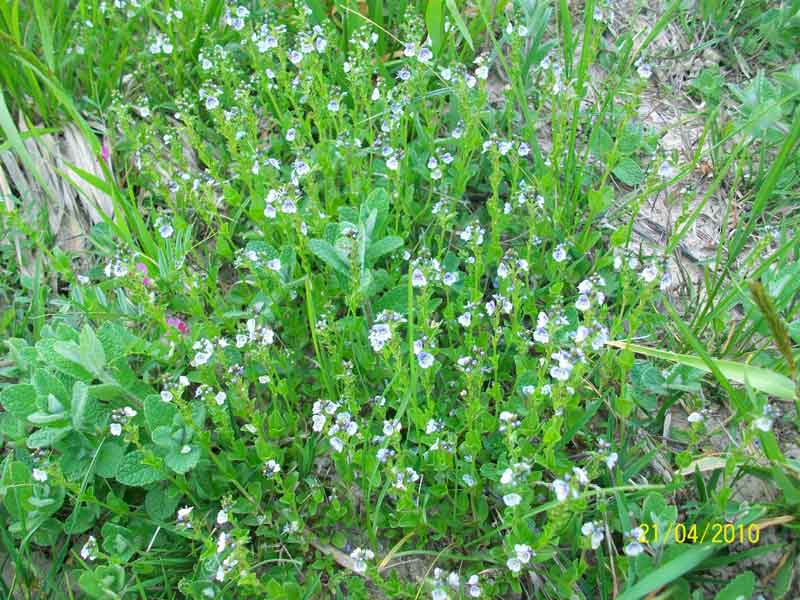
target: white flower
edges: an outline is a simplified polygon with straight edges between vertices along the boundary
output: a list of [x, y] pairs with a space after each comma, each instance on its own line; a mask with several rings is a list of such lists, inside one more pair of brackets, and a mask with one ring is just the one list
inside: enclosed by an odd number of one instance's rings
[[281, 268], [281, 263], [280, 259], [276, 258], [272, 259], [267, 262], [267, 267], [271, 270], [277, 272], [279, 272]]
[[395, 453], [393, 450], [386, 448], [380, 448], [376, 453], [376, 457], [380, 463], [384, 463]]
[[583, 535], [589, 537], [592, 549], [596, 550], [600, 545], [604, 538], [604, 534], [596, 522], [587, 522], [582, 525], [581, 531]]
[[458, 274], [454, 272], [448, 272], [443, 276], [442, 280], [445, 285], [449, 287], [456, 283], [458, 279]]
[[591, 307], [591, 303], [588, 296], [584, 294], [581, 294], [575, 303], [575, 308], [580, 311], [583, 312], [587, 311]]
[[96, 558], [97, 546], [97, 542], [94, 536], [90, 535], [88, 539], [79, 552], [82, 559], [91, 561]]
[[675, 176], [675, 171], [668, 161], [664, 160], [661, 164], [658, 170], [658, 174], [660, 178], [665, 180], [670, 179]]
[[478, 67], [475, 72], [475, 75], [478, 79], [485, 80], [488, 78], [488, 67], [484, 65]]
[[582, 485], [587, 485], [590, 481], [587, 473], [584, 469], [577, 467], [573, 467], [573, 472], [578, 483]]
[[690, 414], [687, 419], [689, 423], [699, 423], [703, 421], [704, 419], [703, 415], [699, 412], [694, 411]]
[[315, 432], [321, 432], [325, 426], [326, 420], [326, 415], [316, 414], [312, 416], [312, 430]]
[[753, 421], [753, 426], [761, 431], [765, 432], [769, 432], [771, 430], [773, 423], [773, 419], [767, 416], [759, 417]]
[[350, 556], [353, 560], [353, 568], [356, 573], [363, 574], [367, 569], [367, 563], [366, 561], [374, 559], [374, 554], [371, 550], [358, 547], [350, 553]]
[[227, 398], [227, 394], [223, 391], [219, 391], [215, 396], [215, 401], [218, 406], [222, 406], [225, 402]]
[[568, 257], [568, 255], [564, 244], [559, 244], [555, 249], [552, 254], [553, 259], [559, 263], [565, 261]]
[[265, 462], [263, 471], [265, 476], [271, 477], [281, 472], [281, 466], [278, 462], [273, 459], [270, 459]]
[[462, 477], [462, 481], [464, 482], [467, 487], [473, 487], [476, 483], [475, 479], [469, 474], [464, 474]]
[[514, 548], [516, 555], [522, 564], [527, 564], [535, 554], [529, 545], [525, 544], [516, 544]]
[[611, 452], [606, 458], [605, 460], [606, 464], [609, 469], [613, 469], [616, 465], [618, 460], [618, 454], [615, 452]]
[[383, 431], [384, 436], [390, 436], [401, 431], [402, 427], [399, 420], [384, 420]]
[[522, 568], [522, 563], [518, 558], [514, 557], [515, 558], [509, 558], [506, 563], [508, 568], [514, 573], [519, 573]]
[[40, 482], [44, 482], [48, 480], [48, 475], [46, 471], [37, 468], [33, 468], [32, 475], [34, 480]]
[[500, 484], [507, 485], [513, 482], [514, 478], [514, 474], [512, 468], [506, 468], [500, 478]]
[[117, 437], [121, 435], [122, 431], [122, 425], [119, 423], [111, 423], [109, 427], [109, 428], [111, 435]]
[[213, 110], [219, 107], [220, 104], [218, 99], [214, 96], [208, 96], [205, 101], [205, 105], [207, 110]]
[[226, 549], [229, 537], [226, 532], [222, 531], [219, 536], [217, 542], [217, 553], [222, 553]]
[[552, 482], [552, 487], [556, 495], [557, 500], [561, 502], [565, 501], [568, 497], [570, 493], [570, 488], [567, 482], [561, 479], [557, 479]]
[[[184, 506], [177, 511], [177, 519], [178, 523], [182, 523], [187, 522], [194, 508], [190, 506]], [[187, 523], [187, 527], [191, 525]]]
[[432, 592], [432, 600], [447, 600], [448, 596], [445, 590], [440, 588], [435, 588]]
[[467, 589], [469, 596], [475, 598], [480, 597], [481, 593], [481, 589], [478, 585], [479, 580], [478, 575], [474, 574], [467, 580]]
[[219, 510], [216, 517], [216, 521], [218, 525], [222, 525], [226, 523], [228, 523], [228, 515], [226, 511], [221, 509], [222, 510]]
[[647, 283], [654, 281], [658, 274], [658, 270], [656, 266], [651, 264], [642, 270], [641, 275], [642, 279]]
[[427, 281], [423, 272], [419, 269], [415, 269], [412, 274], [412, 287], [422, 287], [426, 285]]
[[647, 63], [641, 63], [637, 68], [637, 72], [639, 76], [645, 79], [650, 78], [652, 74], [652, 70], [651, 66]]
[[467, 311], [458, 317], [458, 323], [463, 327], [469, 327], [471, 323], [471, 313]]
[[522, 499], [520, 495], [516, 493], [511, 493], [503, 496], [503, 500], [505, 505], [509, 507], [513, 507], [519, 505]]
[[633, 540], [624, 547], [624, 551], [626, 555], [634, 557], [639, 555], [644, 552], [644, 548], [642, 544], [637, 540]]
[[419, 366], [423, 369], [427, 369], [431, 367], [434, 363], [434, 359], [433, 355], [427, 352], [423, 351], [417, 355]]
[[159, 233], [162, 238], [166, 239], [171, 237], [174, 233], [174, 229], [172, 225], [168, 224], [164, 224], [159, 227]]
[[173, 393], [167, 390], [162, 390], [160, 393], [160, 397], [163, 402], [170, 402], [173, 398]]

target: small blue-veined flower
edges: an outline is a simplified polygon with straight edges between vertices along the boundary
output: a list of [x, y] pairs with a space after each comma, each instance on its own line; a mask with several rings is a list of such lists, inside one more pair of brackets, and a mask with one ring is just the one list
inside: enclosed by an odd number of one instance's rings
[[651, 264], [644, 268], [641, 273], [641, 277], [646, 283], [650, 283], [655, 280], [658, 274], [658, 270], [655, 265]]
[[644, 547], [640, 541], [643, 537], [644, 533], [641, 527], [635, 527], [626, 535], [632, 538], [630, 542], [624, 546], [624, 551], [626, 555], [634, 557], [644, 553]]
[[350, 553], [350, 558], [353, 559], [353, 569], [356, 573], [363, 574], [367, 569], [367, 563], [366, 561], [374, 559], [374, 554], [371, 550], [358, 547]]
[[415, 269], [412, 274], [412, 278], [411, 282], [413, 287], [422, 287], [427, 284], [427, 280], [423, 272], [419, 269]]
[[418, 362], [420, 367], [424, 369], [430, 368], [434, 363], [434, 359], [433, 355], [427, 352], [423, 351], [417, 354]]
[[269, 459], [269, 460], [265, 462], [263, 470], [264, 475], [269, 478], [270, 478], [281, 472], [281, 465], [273, 459]]
[[97, 558], [98, 546], [96, 539], [93, 535], [90, 535], [88, 539], [81, 549], [80, 551], [80, 555], [83, 560], [92, 561]]
[[604, 538], [604, 533], [597, 522], [587, 522], [582, 525], [581, 530], [582, 534], [590, 539], [591, 548], [595, 550], [599, 547]]

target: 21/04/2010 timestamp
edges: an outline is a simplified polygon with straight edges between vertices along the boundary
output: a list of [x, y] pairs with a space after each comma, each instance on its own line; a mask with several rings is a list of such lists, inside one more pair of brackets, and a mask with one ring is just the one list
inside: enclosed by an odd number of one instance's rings
[[665, 528], [657, 523], [645, 523], [640, 525], [638, 541], [642, 543], [673, 542], [680, 544], [695, 544], [700, 543], [723, 544], [758, 544], [760, 537], [760, 528], [754, 524], [747, 525], [728, 523], [708, 523], [699, 525], [690, 523], [672, 522]]

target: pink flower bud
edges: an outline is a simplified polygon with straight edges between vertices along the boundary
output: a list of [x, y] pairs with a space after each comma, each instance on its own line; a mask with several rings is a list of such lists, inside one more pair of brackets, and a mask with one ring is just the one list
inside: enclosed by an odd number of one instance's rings
[[176, 328], [182, 335], [188, 333], [188, 327], [186, 323], [181, 319], [177, 317], [171, 316], [166, 318], [166, 325]]

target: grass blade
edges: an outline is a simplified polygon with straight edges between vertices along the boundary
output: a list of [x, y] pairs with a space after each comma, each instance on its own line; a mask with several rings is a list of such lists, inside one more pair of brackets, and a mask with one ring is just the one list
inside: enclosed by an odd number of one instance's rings
[[[716, 368], [728, 379], [740, 384], [747, 384], [762, 392], [786, 401], [795, 401], [794, 383], [788, 377], [767, 369], [729, 360], [719, 359], [711, 359]], [[702, 358], [693, 355], [679, 354], [621, 341], [609, 341], [608, 345], [618, 348], [627, 349], [640, 354], [696, 368], [711, 373], [711, 369]]]
[[617, 597], [617, 600], [638, 600], [663, 587], [688, 572], [701, 563], [707, 558], [716, 552], [717, 547], [710, 545], [693, 547], [683, 552], [675, 558], [668, 561], [644, 577], [635, 585]]

